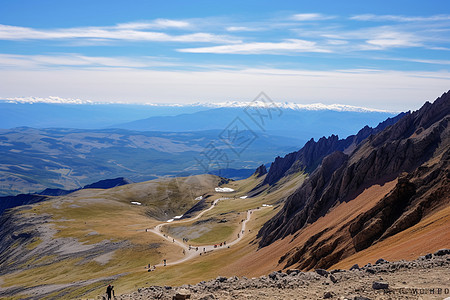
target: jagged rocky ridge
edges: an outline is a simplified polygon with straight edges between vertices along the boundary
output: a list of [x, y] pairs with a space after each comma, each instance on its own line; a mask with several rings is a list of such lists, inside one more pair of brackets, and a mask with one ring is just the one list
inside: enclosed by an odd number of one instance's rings
[[267, 170], [265, 165], [263, 164], [259, 166], [256, 170], [253, 175], [257, 177], [260, 177], [266, 174], [267, 174]]
[[[448, 128], [450, 109], [450, 93], [445, 93], [432, 104], [427, 102], [420, 110], [406, 115], [393, 125], [375, 135], [371, 135], [350, 153], [336, 151], [325, 157], [318, 168], [314, 171], [301, 187], [288, 197], [282, 210], [273, 218], [263, 226], [259, 233], [261, 248], [277, 240], [294, 234], [307, 225], [312, 223], [325, 214], [334, 206], [345, 201], [351, 201], [365, 188], [377, 183], [382, 184], [400, 177], [397, 186], [371, 210], [357, 217], [348, 224], [343, 224], [339, 231], [343, 234], [324, 240], [320, 238], [328, 229], [310, 238], [305, 244], [292, 250], [280, 259], [280, 263], [285, 263], [285, 267], [293, 265], [307, 269], [319, 267], [328, 268], [353, 251], [359, 251], [368, 247], [374, 243], [414, 225], [435, 208], [450, 203], [449, 167], [450, 151], [450, 132]], [[349, 232], [353, 242], [347, 245], [342, 236]], [[307, 151], [302, 149], [298, 153]]]
[[279, 181], [283, 177], [296, 172], [303, 171], [310, 173], [314, 171], [321, 162], [324, 157], [336, 151], [350, 152], [365, 139], [371, 135], [373, 135], [396, 123], [400, 119], [409, 114], [409, 113], [401, 113], [380, 123], [377, 127], [373, 128], [366, 126], [355, 135], [351, 135], [345, 139], [341, 139], [336, 135], [332, 135], [328, 138], [324, 137], [320, 138], [317, 142], [312, 139], [307, 142], [301, 150], [290, 153], [283, 157], [276, 157], [270, 168], [268, 173], [262, 184], [263, 185], [267, 184], [272, 185]]

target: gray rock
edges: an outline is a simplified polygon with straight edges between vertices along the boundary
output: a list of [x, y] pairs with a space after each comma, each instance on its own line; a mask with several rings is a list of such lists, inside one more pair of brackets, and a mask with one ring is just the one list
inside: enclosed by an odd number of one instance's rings
[[208, 294], [200, 298], [198, 299], [200, 300], [212, 300], [216, 299], [214, 295], [212, 294]]
[[345, 272], [345, 270], [339, 269], [333, 269], [335, 270], [331, 270], [330, 273], [333, 274], [343, 272]]
[[228, 278], [223, 276], [218, 276], [216, 279], [217, 282], [223, 282], [227, 281]]
[[294, 276], [298, 274], [300, 271], [297, 269], [289, 269], [285, 272], [289, 275], [294, 275]]
[[332, 274], [331, 273], [329, 277], [332, 282], [335, 283], [338, 281], [334, 275]]
[[172, 299], [175, 300], [179, 300], [190, 299], [191, 295], [189, 290], [185, 289], [181, 289], [176, 292]]
[[333, 294], [332, 293], [328, 291], [329, 292], [325, 292], [323, 297], [324, 299], [328, 299], [333, 297]]
[[356, 296], [352, 299], [355, 300], [370, 300], [372, 299], [362, 296]]
[[388, 261], [382, 258], [381, 258], [377, 260], [375, 264], [378, 265], [379, 264], [390, 263]]
[[358, 264], [354, 264], [349, 270], [360, 270], [360, 268]]
[[317, 269], [315, 270], [317, 274], [322, 275], [320, 276], [328, 277], [329, 273], [329, 272], [323, 269]]
[[382, 282], [374, 281], [372, 285], [372, 288], [376, 290], [381, 289], [387, 289], [389, 288], [389, 284], [385, 282]]
[[441, 249], [437, 251], [433, 254], [436, 256], [443, 256], [449, 254], [450, 254], [450, 249]]
[[277, 274], [278, 276], [278, 272], [273, 272], [269, 274], [268, 277], [273, 280], [277, 280], [278, 279]]
[[280, 271], [278, 272], [278, 276], [283, 277], [287, 276], [287, 274]]
[[371, 268], [367, 268], [366, 271], [366, 272], [371, 274], [375, 274], [377, 272], [375, 270]]

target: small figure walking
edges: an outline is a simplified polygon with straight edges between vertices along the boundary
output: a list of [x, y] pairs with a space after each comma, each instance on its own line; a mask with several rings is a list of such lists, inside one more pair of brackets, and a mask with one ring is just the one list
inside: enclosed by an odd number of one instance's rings
[[166, 266], [166, 259], [164, 259], [163, 262], [164, 262], [164, 266]]
[[107, 298], [109, 300], [114, 299], [111, 297], [115, 297], [114, 288], [115, 287], [109, 284], [106, 290]]

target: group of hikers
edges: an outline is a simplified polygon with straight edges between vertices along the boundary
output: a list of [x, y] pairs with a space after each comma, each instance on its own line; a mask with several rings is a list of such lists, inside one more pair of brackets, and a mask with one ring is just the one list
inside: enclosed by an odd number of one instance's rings
[[215, 248], [219, 247], [226, 246], [226, 241], [223, 242], [219, 244], [215, 244], [214, 247]]

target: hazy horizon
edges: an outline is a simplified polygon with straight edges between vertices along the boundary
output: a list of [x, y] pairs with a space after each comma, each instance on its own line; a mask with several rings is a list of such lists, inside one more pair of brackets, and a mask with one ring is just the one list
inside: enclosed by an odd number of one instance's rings
[[263, 90], [276, 102], [341, 104], [393, 111], [417, 110], [425, 101], [431, 101], [449, 89], [450, 42], [446, 33], [450, 27], [450, 4], [435, 0], [427, 3], [406, 1], [367, 3], [362, 4], [356, 1], [311, 3], [256, 1], [217, 3], [212, 5], [206, 1], [160, 3], [140, 1], [125, 4], [119, 1], [105, 1], [66, 3], [54, 1], [40, 1], [38, 5], [29, 0], [18, 2], [5, 2], [0, 13], [0, 98], [53, 96], [102, 102], [159, 103], [174, 103], [251, 101]]

